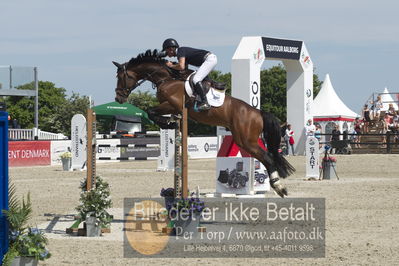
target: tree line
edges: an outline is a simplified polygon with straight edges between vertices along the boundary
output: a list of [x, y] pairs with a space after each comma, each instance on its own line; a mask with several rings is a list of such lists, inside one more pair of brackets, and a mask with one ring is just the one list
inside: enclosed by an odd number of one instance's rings
[[[62, 133], [70, 137], [70, 128], [73, 115], [78, 114], [86, 115], [87, 109], [90, 105], [88, 96], [82, 96], [77, 93], [73, 93], [68, 98], [64, 88], [55, 86], [55, 84], [49, 81], [39, 81], [39, 128], [42, 130], [57, 133]], [[262, 70], [260, 74], [261, 92], [261, 110], [274, 113], [281, 122], [286, 122], [286, 71], [282, 65], [278, 65], [270, 68]], [[12, 118], [17, 120], [21, 128], [34, 128], [34, 97], [7, 96], [5, 100], [7, 106], [7, 110]], [[159, 104], [155, 95], [150, 92], [144, 92], [138, 91], [131, 94], [127, 101], [145, 111]], [[216, 127], [200, 124], [190, 119], [188, 128], [190, 135], [216, 135]], [[222, 73], [219, 71], [212, 71], [209, 76], [213, 80], [225, 83], [227, 88], [226, 93], [231, 95], [231, 73]], [[313, 82], [314, 98], [320, 90], [322, 84], [317, 75], [314, 74]], [[154, 124], [145, 125], [146, 130], [159, 130], [158, 126]], [[19, 89], [34, 89], [34, 84], [30, 83], [19, 87]], [[108, 125], [99, 125], [99, 128], [108, 128]]]
[[[68, 97], [64, 88], [55, 86], [55, 84], [49, 81], [38, 81], [39, 128], [40, 130], [56, 133], [62, 133], [67, 136], [70, 136], [71, 118], [76, 114], [81, 114], [85, 115], [90, 105], [88, 96], [82, 96], [77, 93], [72, 93], [72, 95]], [[15, 118], [21, 128], [29, 129], [34, 127], [34, 97], [8, 96], [5, 99], [7, 110], [12, 120]], [[20, 89], [34, 90], [34, 83], [28, 83], [17, 88]]]

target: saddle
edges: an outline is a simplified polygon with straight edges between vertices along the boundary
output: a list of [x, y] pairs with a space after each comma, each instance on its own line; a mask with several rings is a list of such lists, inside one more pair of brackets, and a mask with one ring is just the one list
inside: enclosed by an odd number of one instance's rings
[[[225, 88], [226, 84], [221, 82], [217, 82], [211, 79], [207, 76], [202, 82], [204, 90], [204, 94], [206, 95], [210, 89], [211, 88], [213, 88], [217, 90], [225, 90]], [[191, 75], [189, 79], [190, 86], [193, 88], [194, 88], [194, 84], [193, 79], [194, 75]], [[194, 93], [194, 90], [193, 91]]]

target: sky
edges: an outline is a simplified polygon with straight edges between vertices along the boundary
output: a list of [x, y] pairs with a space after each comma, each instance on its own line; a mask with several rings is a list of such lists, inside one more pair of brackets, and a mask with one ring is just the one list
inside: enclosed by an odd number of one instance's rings
[[[116, 68], [110, 61], [125, 62], [148, 49], [159, 49], [166, 38], [174, 38], [182, 45], [210, 50], [219, 57], [216, 69], [224, 73], [231, 71], [231, 59], [238, 44], [243, 36], [263, 36], [304, 41], [313, 62], [316, 74], [323, 81], [327, 72], [338, 95], [353, 111], [360, 113], [361, 107], [373, 92], [382, 92], [386, 86], [390, 92], [399, 92], [399, 75], [395, 60], [399, 59], [399, 21], [397, 17], [399, 1], [391, 0], [370, 1], [346, 0], [325, 1], [303, 0], [267, 1], [263, 0], [229, 1], [206, 0], [198, 1], [183, 1], [83, 0], [56, 1], [52, 0], [1, 0], [0, 5], [0, 65], [25, 66], [37, 66], [39, 79], [54, 82], [56, 86], [65, 88], [69, 96], [73, 92], [92, 97], [95, 105], [114, 101], [115, 76]], [[280, 62], [264, 63], [264, 69]], [[142, 90], [151, 90], [149, 85], [144, 85]]]

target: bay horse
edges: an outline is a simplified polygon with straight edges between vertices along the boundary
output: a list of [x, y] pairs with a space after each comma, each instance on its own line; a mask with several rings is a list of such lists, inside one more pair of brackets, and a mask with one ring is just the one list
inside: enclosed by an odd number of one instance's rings
[[[226, 94], [224, 104], [219, 107], [213, 107], [209, 110], [195, 113], [194, 108], [193, 100], [186, 95], [186, 103], [183, 102], [183, 93], [185, 93], [185, 78], [179, 78], [179, 74], [166, 66], [166, 60], [159, 56], [157, 50], [148, 50], [127, 62], [123, 64], [113, 62], [117, 68], [117, 86], [115, 90], [116, 94], [115, 100], [120, 103], [126, 102], [129, 95], [132, 91], [145, 81], [150, 81], [157, 90], [156, 95], [160, 104], [148, 111], [149, 118], [162, 128], [169, 128], [174, 127], [173, 119], [164, 117], [162, 115], [170, 114], [177, 115], [181, 114], [183, 106], [185, 104], [188, 110], [189, 118], [198, 122], [214, 126], [222, 126], [228, 128], [231, 132], [234, 140], [236, 144], [261, 162], [266, 168], [270, 177], [270, 184], [279, 196], [283, 197], [289, 194], [279, 179], [279, 177], [285, 178], [294, 172], [295, 170], [279, 152], [281, 137], [280, 126], [278, 121], [273, 114], [256, 109], [243, 101], [230, 96]], [[257, 142], [262, 132], [263, 134], [263, 140], [267, 148], [266, 152]]]

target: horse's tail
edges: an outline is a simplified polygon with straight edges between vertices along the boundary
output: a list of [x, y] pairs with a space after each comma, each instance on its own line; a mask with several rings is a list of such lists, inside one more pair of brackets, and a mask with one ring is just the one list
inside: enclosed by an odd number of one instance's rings
[[263, 133], [267, 146], [267, 148], [272, 157], [275, 164], [276, 169], [280, 177], [285, 178], [294, 172], [295, 168], [281, 155], [279, 151], [281, 139], [281, 131], [279, 122], [276, 117], [272, 114], [268, 112], [262, 112], [263, 124]]

